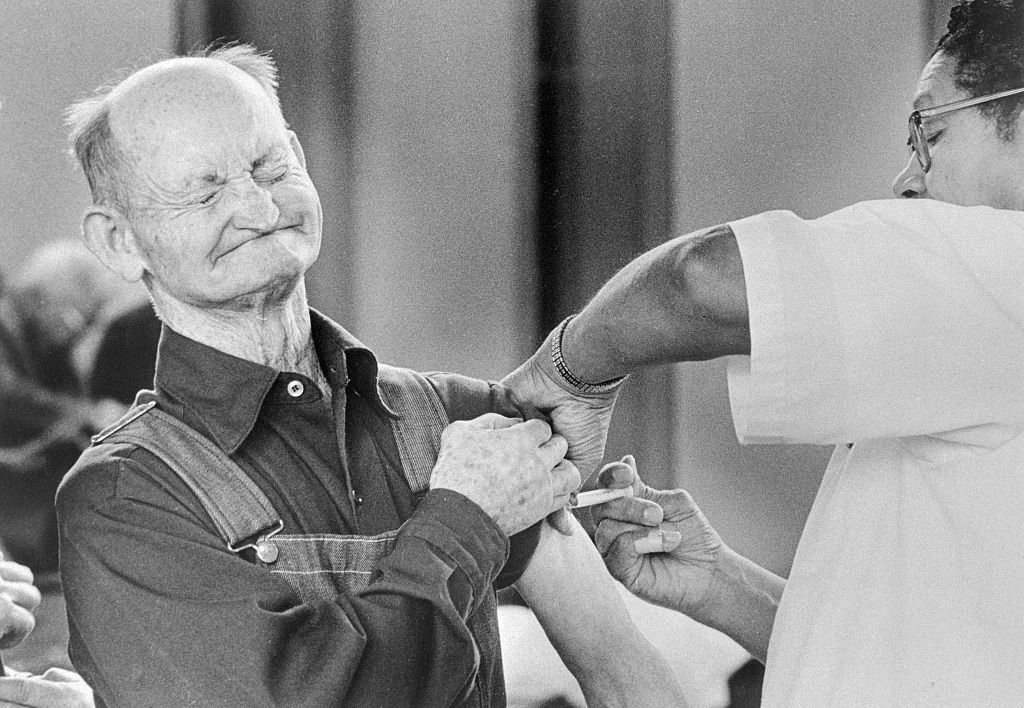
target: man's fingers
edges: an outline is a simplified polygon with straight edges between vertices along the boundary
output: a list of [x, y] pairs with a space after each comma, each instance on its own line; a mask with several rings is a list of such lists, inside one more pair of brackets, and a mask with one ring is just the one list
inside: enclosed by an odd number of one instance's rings
[[514, 406], [522, 412], [523, 418], [527, 420], [538, 419], [550, 423], [550, 419], [548, 415], [542, 411], [530, 401], [523, 399], [513, 391], [511, 394], [511, 400]]
[[555, 500], [559, 501], [561, 506], [569, 503], [570, 495], [578, 490], [581, 483], [581, 477], [579, 471], [571, 461], [563, 459], [555, 465], [551, 472], [552, 476], [552, 489]]
[[[553, 468], [562, 462], [568, 450], [568, 444], [565, 438], [559, 434], [554, 434], [539, 446], [539, 452], [542, 460], [547, 467]], [[544, 424], [540, 421], [529, 421], [523, 424], [534, 423]], [[576, 472], [577, 478], [579, 475], [578, 470]]]
[[564, 506], [550, 514], [547, 518], [548, 523], [557, 531], [564, 536], [569, 536], [573, 535], [575, 527], [572, 520], [572, 516], [567, 507]]
[[567, 536], [573, 535], [574, 527], [572, 516], [567, 507], [572, 495], [579, 487], [581, 483], [580, 473], [574, 464], [564, 459], [552, 469], [553, 504], [558, 508], [546, 517], [549, 523], [561, 534]]
[[77, 683], [84, 681], [78, 673], [57, 667], [51, 667], [42, 674], [42, 679], [48, 681], [54, 682]]
[[467, 422], [478, 428], [495, 430], [509, 428], [522, 422], [522, 419], [511, 418], [493, 412], [484, 414]]
[[547, 442], [552, 436], [552, 430], [551, 426], [546, 420], [538, 418], [531, 418], [520, 424], [519, 427], [527, 431], [536, 441], [538, 445]]

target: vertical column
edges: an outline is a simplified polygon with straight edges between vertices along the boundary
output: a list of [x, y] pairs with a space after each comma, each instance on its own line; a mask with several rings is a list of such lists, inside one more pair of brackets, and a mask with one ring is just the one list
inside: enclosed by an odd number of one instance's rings
[[[577, 0], [555, 3], [537, 3], [539, 47], [538, 194], [538, 245], [543, 334], [569, 313], [580, 310], [608, 278], [635, 255], [668, 239], [670, 218], [671, 121], [668, 2], [614, 3], [597, 0]], [[608, 458], [635, 453], [647, 479], [657, 485], [670, 479], [672, 417], [670, 369], [663, 367], [635, 374], [622, 390], [609, 441]]]

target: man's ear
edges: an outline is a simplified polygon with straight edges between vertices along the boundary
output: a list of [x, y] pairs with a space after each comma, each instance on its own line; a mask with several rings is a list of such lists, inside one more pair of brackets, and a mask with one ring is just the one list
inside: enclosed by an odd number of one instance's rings
[[296, 155], [303, 169], [306, 169], [306, 161], [304, 156], [304, 152], [295, 132], [291, 130], [288, 130], [289, 142], [292, 149]]
[[145, 263], [139, 250], [136, 236], [128, 220], [119, 210], [99, 205], [92, 205], [83, 217], [82, 230], [83, 240], [88, 248], [103, 264], [129, 282], [135, 282], [141, 279], [146, 269]]

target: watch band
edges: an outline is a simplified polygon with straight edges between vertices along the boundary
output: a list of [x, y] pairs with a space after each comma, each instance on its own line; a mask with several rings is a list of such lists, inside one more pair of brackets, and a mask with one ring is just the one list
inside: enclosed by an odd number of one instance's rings
[[576, 391], [583, 394], [598, 394], [610, 392], [616, 389], [628, 377], [624, 376], [598, 383], [592, 383], [584, 381], [571, 372], [564, 359], [562, 351], [562, 338], [569, 323], [576, 315], [569, 316], [560, 323], [551, 339], [551, 358], [556, 371], [565, 382]]

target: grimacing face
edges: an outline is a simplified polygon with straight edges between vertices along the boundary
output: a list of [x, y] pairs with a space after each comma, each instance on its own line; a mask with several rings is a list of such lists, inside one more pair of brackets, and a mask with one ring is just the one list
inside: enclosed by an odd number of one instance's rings
[[287, 298], [294, 290], [319, 252], [322, 222], [319, 197], [307, 173], [300, 148], [275, 104], [254, 79], [235, 67], [208, 60], [194, 60], [140, 81], [111, 112], [113, 134], [133, 162], [131, 227], [154, 299], [168, 298], [195, 307], [241, 310]]
[[[1006, 141], [1000, 138], [994, 121], [983, 115], [979, 107], [971, 107], [924, 119], [923, 126], [932, 159], [930, 170], [925, 174], [912, 151], [906, 165], [893, 182], [893, 192], [897, 197], [928, 198], [965, 206], [986, 205], [994, 208], [1024, 210], [1024, 140], [1020, 140], [1021, 120], [1014, 140]], [[957, 87], [954, 81], [955, 62], [940, 50], [926, 65], [922, 72], [913, 101], [914, 109], [928, 108], [967, 98], [968, 94]]]

